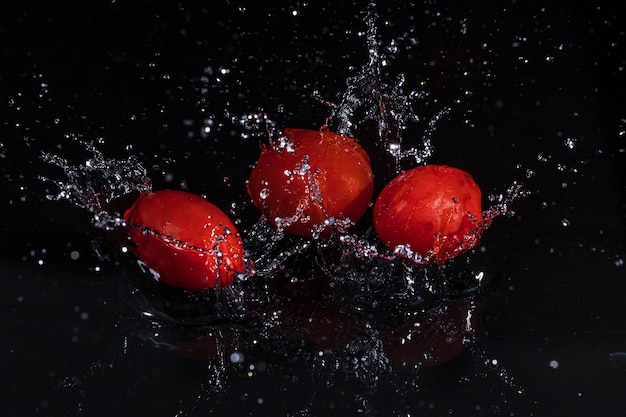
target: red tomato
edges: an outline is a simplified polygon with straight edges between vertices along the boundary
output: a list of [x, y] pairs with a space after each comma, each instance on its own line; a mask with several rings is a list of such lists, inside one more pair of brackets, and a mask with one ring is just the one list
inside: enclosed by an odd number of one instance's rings
[[130, 250], [153, 271], [159, 280], [172, 286], [184, 288], [193, 291], [200, 291], [208, 288], [223, 287], [231, 284], [235, 273], [245, 272], [243, 243], [235, 226], [225, 213], [211, 203], [196, 195], [181, 191], [166, 190], [141, 195], [134, 205], [125, 212], [124, 219], [128, 222], [127, 233], [134, 245]]
[[285, 129], [282, 139], [268, 146], [262, 145], [260, 156], [247, 182], [247, 191], [256, 207], [265, 213], [272, 224], [282, 227], [290, 234], [309, 238], [320, 232], [320, 237], [328, 237], [330, 227], [325, 222], [332, 223], [332, 219], [340, 221], [348, 219], [354, 224], [363, 216], [372, 199], [374, 183], [369, 157], [359, 144], [350, 138], [331, 132], [324, 126], [319, 130]]
[[483, 219], [481, 207], [481, 190], [470, 175], [462, 170], [442, 165], [426, 165], [401, 173], [383, 188], [374, 205], [373, 219], [375, 228], [379, 236], [387, 247], [392, 248], [403, 245], [409, 245], [410, 250], [422, 256], [425, 262], [431, 262], [442, 264], [448, 259], [456, 256], [475, 246], [479, 240], [481, 229], [479, 224]]

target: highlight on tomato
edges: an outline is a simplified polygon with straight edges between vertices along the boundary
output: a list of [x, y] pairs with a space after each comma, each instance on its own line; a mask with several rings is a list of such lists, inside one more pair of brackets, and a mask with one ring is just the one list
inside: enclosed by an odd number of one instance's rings
[[333, 227], [346, 227], [359, 221], [366, 211], [373, 197], [374, 183], [369, 156], [354, 139], [332, 132], [324, 125], [320, 130], [296, 129], [285, 129], [282, 136], [268, 145], [262, 144], [259, 158], [246, 183], [248, 193], [256, 207], [264, 213], [273, 225], [290, 234], [303, 237], [328, 237]]
[[236, 273], [245, 273], [244, 249], [242, 240], [234, 224], [226, 214], [213, 204], [201, 197], [191, 193], [173, 190], [164, 190], [151, 193], [142, 193], [139, 198], [124, 214], [128, 236], [132, 244], [128, 249], [147, 266], [158, 280], [175, 287], [179, 287], [192, 291], [200, 291], [210, 288], [223, 288], [231, 284]]
[[456, 168], [443, 165], [425, 165], [403, 172], [389, 182], [380, 193], [374, 205], [373, 216], [374, 227], [382, 242], [390, 249], [400, 249], [400, 255], [418, 255], [409, 257], [420, 262], [442, 264], [448, 259], [459, 255], [477, 245], [484, 227], [481, 206], [481, 190], [469, 173]]

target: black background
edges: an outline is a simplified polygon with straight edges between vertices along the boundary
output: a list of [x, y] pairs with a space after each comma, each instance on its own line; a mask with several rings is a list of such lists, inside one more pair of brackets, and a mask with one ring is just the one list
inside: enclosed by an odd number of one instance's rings
[[[626, 130], [624, 20], [613, 7], [598, 3], [575, 6], [566, 2], [482, 2], [462, 7], [453, 2], [387, 2], [378, 6], [380, 34], [383, 43], [402, 38], [387, 72], [406, 74], [409, 88], [420, 88], [431, 94], [414, 110], [427, 118], [446, 105], [454, 107], [449, 117], [440, 122], [432, 138], [437, 150], [431, 161], [468, 169], [487, 194], [501, 192], [514, 180], [525, 183], [532, 195], [515, 203], [516, 217], [498, 219], [482, 241], [498, 274], [482, 320], [487, 331], [484, 357], [499, 364], [493, 372], [467, 370], [467, 361], [417, 374], [421, 389], [403, 396], [397, 386], [384, 382], [373, 388], [347, 382], [340, 376], [323, 376], [286, 358], [263, 358], [271, 366], [250, 378], [237, 366], [223, 372], [224, 392], [209, 391], [217, 371], [204, 363], [186, 359], [158, 346], [160, 332], [177, 330], [140, 317], [126, 294], [137, 272], [129, 261], [99, 258], [91, 245], [101, 232], [90, 225], [90, 214], [63, 202], [47, 201], [45, 195], [55, 189], [37, 178], [41, 174], [61, 179], [62, 173], [39, 159], [41, 149], [80, 161], [84, 156], [64, 136], [71, 133], [95, 141], [108, 158], [124, 158], [133, 153], [147, 166], [155, 188], [184, 188], [207, 196], [222, 208], [236, 202], [251, 218], [243, 220], [243, 228], [253, 222], [242, 185], [258, 153], [257, 139], [240, 137], [241, 128], [227, 116], [261, 111], [289, 126], [319, 128], [330, 111], [310, 96], [314, 90], [333, 102], [345, 90], [346, 80], [367, 60], [363, 22], [365, 5], [358, 2], [287, 2], [270, 6], [260, 2], [176, 3], [114, 1], [40, 5], [0, 6], [0, 218], [0, 304], [2, 331], [0, 346], [2, 415], [272, 415], [353, 415], [605, 415], [626, 415], [625, 235], [624, 162]], [[205, 137], [201, 132], [205, 118], [223, 126]]]

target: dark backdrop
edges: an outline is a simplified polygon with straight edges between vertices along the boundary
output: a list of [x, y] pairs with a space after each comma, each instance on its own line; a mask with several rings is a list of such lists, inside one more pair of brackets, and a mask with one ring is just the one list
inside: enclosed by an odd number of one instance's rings
[[482, 366], [466, 356], [449, 365], [416, 373], [419, 390], [407, 390], [385, 378], [378, 384], [356, 384], [340, 372], [330, 375], [285, 356], [255, 358], [264, 370], [247, 375], [248, 362], [232, 367], [188, 359], [172, 352], [166, 336], [186, 331], [140, 314], [130, 283], [142, 278], [130, 260], [108, 255], [89, 213], [64, 202], [49, 201], [44, 197], [55, 188], [37, 178], [40, 174], [62, 179], [61, 171], [41, 161], [40, 151], [53, 152], [80, 163], [86, 156], [66, 135], [82, 135], [113, 159], [135, 154], [147, 168], [156, 188], [183, 188], [206, 195], [222, 208], [234, 202], [244, 211], [243, 228], [257, 219], [246, 203], [244, 181], [258, 152], [258, 139], [242, 137], [243, 128], [230, 117], [262, 111], [286, 126], [320, 127], [330, 111], [310, 95], [315, 91], [332, 102], [345, 90], [346, 82], [367, 60], [361, 2], [217, 2], [192, 2], [110, 1], [0, 7], [0, 305], [2, 332], [0, 341], [1, 403], [2, 415], [150, 415], [154, 416], [201, 415], [518, 415], [625, 416], [626, 364], [624, 206], [623, 172], [626, 134], [624, 20], [615, 7], [593, 2], [578, 7], [568, 2], [481, 2], [461, 7], [454, 2], [382, 2], [378, 7], [380, 37], [386, 46], [399, 39], [386, 75], [405, 73], [408, 87], [430, 93], [414, 110], [426, 119], [448, 104], [454, 109], [432, 135], [437, 150], [431, 161], [459, 166], [471, 172], [486, 194], [502, 192], [512, 181], [523, 182], [533, 194], [515, 203], [516, 217], [498, 219], [482, 241], [498, 277], [486, 298], [482, 318], [486, 332]]

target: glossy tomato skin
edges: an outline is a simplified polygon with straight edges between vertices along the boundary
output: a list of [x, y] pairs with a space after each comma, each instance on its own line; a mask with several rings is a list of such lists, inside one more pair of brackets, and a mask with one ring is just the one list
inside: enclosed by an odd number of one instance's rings
[[426, 165], [406, 171], [397, 176], [384, 187], [374, 204], [373, 219], [377, 234], [387, 247], [392, 248], [402, 245], [410, 245], [410, 250], [417, 253], [427, 262], [442, 264], [448, 259], [456, 256], [475, 246], [479, 240], [483, 217], [481, 207], [481, 190], [469, 174], [459, 169], [443, 165]]
[[129, 250], [148, 266], [158, 276], [160, 281], [175, 287], [180, 287], [192, 291], [200, 291], [209, 288], [222, 288], [231, 284], [235, 273], [245, 272], [243, 243], [235, 226], [226, 214], [217, 207], [201, 197], [184, 191], [165, 190], [152, 193], [145, 193], [124, 213], [124, 218], [127, 222], [127, 233], [133, 245]]
[[325, 126], [319, 130], [297, 129], [285, 129], [283, 139], [287, 140], [269, 145], [262, 145], [259, 158], [247, 181], [247, 192], [258, 209], [265, 213], [271, 223], [275, 225], [287, 224], [283, 229], [289, 234], [304, 237], [313, 237], [316, 230], [324, 229], [320, 235], [323, 239], [330, 234], [329, 227], [324, 227], [324, 222], [331, 218], [339, 220], [348, 218], [355, 224], [363, 215], [371, 202], [374, 188], [373, 175], [368, 154], [351, 138], [330, 132]]

